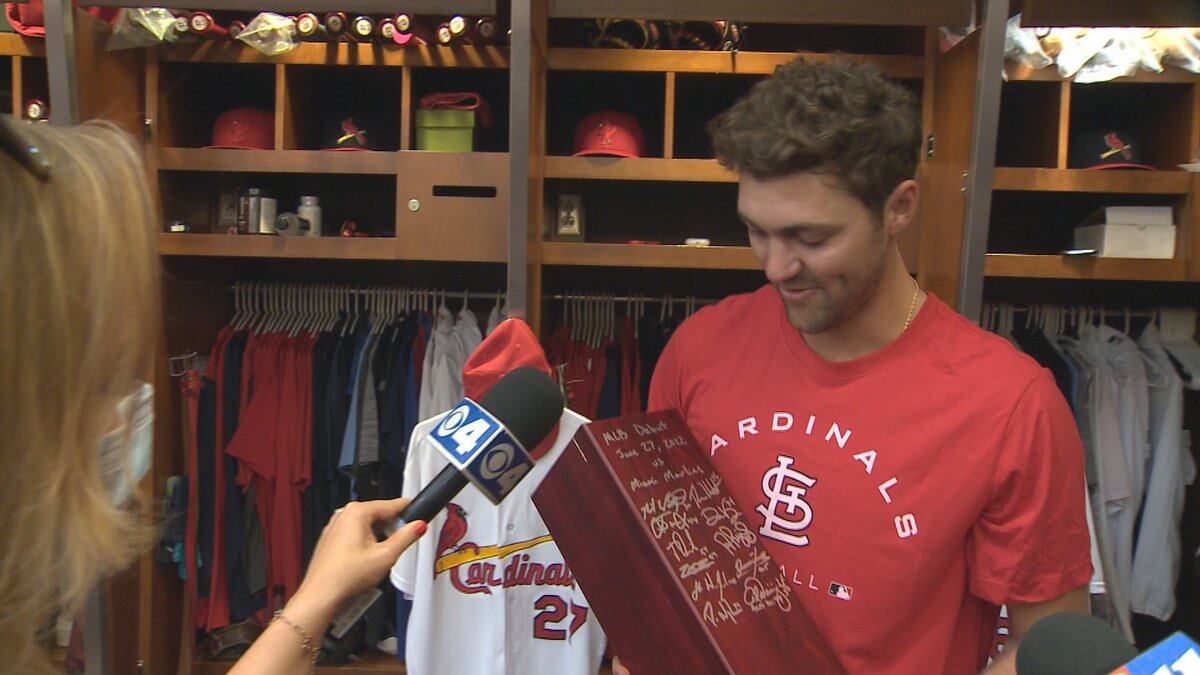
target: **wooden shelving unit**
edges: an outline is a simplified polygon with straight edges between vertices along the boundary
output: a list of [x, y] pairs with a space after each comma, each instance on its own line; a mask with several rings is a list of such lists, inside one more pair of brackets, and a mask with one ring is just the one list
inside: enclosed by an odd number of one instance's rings
[[0, 56], [45, 57], [45, 52], [44, 40], [28, 38], [15, 33], [0, 33]]
[[[724, 52], [637, 50], [616, 50], [569, 48], [548, 49], [547, 66], [549, 70], [580, 70], [638, 72], [664, 72], [718, 74], [769, 75], [779, 66], [803, 55], [807, 59], [819, 61], [835, 58], [832, 54], [797, 52], [756, 52], [752, 51]], [[874, 63], [887, 75], [899, 79], [921, 79], [924, 74], [924, 57], [897, 55], [859, 55], [847, 54], [839, 56]]]
[[391, 174], [396, 172], [395, 153], [383, 152], [344, 152], [289, 150], [242, 150], [168, 147], [158, 149], [158, 169], [164, 170], [208, 171], [221, 172], [228, 171], [278, 173], [382, 174]]
[[1050, 255], [996, 254], [989, 253], [986, 258], [985, 273], [988, 277], [1003, 277], [1119, 281], [1184, 281], [1187, 277], [1185, 263], [1183, 259], [1155, 260], [1104, 258]]
[[1186, 195], [1190, 190], [1191, 173], [1184, 171], [1097, 170], [997, 167], [994, 171], [993, 189], [1012, 191], [1063, 192], [1131, 194], [1163, 194]]
[[545, 158], [545, 177], [559, 179], [588, 179], [654, 181], [707, 182], [735, 183], [738, 176], [724, 168], [715, 160], [701, 159], [626, 158], [606, 157], [572, 157], [550, 156]]
[[[206, 181], [232, 174], [277, 174], [251, 177], [257, 182], [330, 184], [329, 193], [350, 195], [361, 189], [394, 211], [395, 238], [319, 238], [213, 234], [158, 234], [158, 243], [168, 274], [163, 356], [211, 347], [211, 335], [230, 314], [228, 285], [244, 276], [302, 282], [313, 279], [410, 281], [410, 267], [451, 278], [473, 262], [508, 263], [510, 166], [528, 172], [528, 204], [527, 319], [540, 328], [543, 296], [564, 291], [577, 278], [606, 284], [702, 284], [709, 270], [761, 271], [760, 264], [749, 246], [700, 247], [541, 240], [553, 189], [609, 191], [622, 201], [642, 183], [692, 183], [651, 188], [724, 200], [738, 177], [706, 156], [699, 125], [760, 78], [800, 55], [815, 61], [836, 58], [827, 53], [679, 51], [549, 48], [546, 32], [533, 32], [532, 85], [526, 100], [511, 99], [531, 112], [529, 156], [506, 152], [426, 153], [417, 151], [337, 152], [303, 149], [322, 146], [323, 113], [357, 95], [386, 103], [388, 148], [415, 148], [414, 110], [422, 93], [467, 90], [482, 82], [508, 92], [510, 67], [523, 47], [396, 47], [353, 43], [303, 43], [287, 54], [269, 58], [238, 43], [210, 41], [151, 49], [145, 53], [145, 107], [153, 135], [147, 154], [165, 206], [182, 203], [180, 218], [205, 212]], [[1051, 129], [1021, 140], [1050, 149], [1026, 168], [997, 168], [993, 188], [1012, 192], [1147, 195], [1181, 204], [1180, 251], [1176, 260], [1155, 261], [1076, 258], [1048, 255], [988, 254], [984, 273], [990, 277], [1159, 281], [1189, 280], [1187, 260], [1200, 213], [1196, 179], [1184, 172], [1082, 171], [1064, 169], [1072, 85], [1053, 70], [1033, 71], [1008, 64], [1009, 82], [1038, 91], [1031, 99], [1060, 106], [1035, 119]], [[936, 132], [939, 160], [965, 145], [950, 138], [972, 118], [971, 85], [939, 86], [937, 80], [953, 70], [974, 73], [975, 61], [938, 51], [936, 28], [888, 55], [838, 55], [870, 62], [920, 96], [925, 134]], [[569, 143], [577, 119], [615, 100], [645, 108], [644, 132], [660, 150], [642, 158], [570, 157], [548, 145]], [[203, 150], [217, 113], [250, 104], [275, 114], [275, 151]], [[1192, 86], [1188, 107], [1198, 119], [1187, 133], [1193, 146], [1200, 135], [1200, 76], [1172, 68], [1161, 74], [1140, 73], [1119, 83], [1164, 84], [1173, 92]], [[664, 232], [603, 231], [591, 220], [587, 233], [600, 241], [651, 240], [682, 241], [688, 218], [664, 203]], [[155, 582], [151, 629], [177, 639], [182, 613], [179, 588]], [[594, 88], [587, 103], [555, 95], [556, 80], [638, 80], [630, 89], [653, 93], [652, 101]], [[934, 173], [924, 159], [919, 177], [926, 195], [939, 190], [949, 198], [922, 202], [935, 219], [960, 197], [961, 170]], [[357, 664], [316, 668], [323, 675], [370, 675], [405, 672], [392, 656], [372, 652]], [[42, 57], [43, 42], [0, 34], [0, 54], [17, 60]], [[181, 471], [177, 432], [156, 450], [156, 478]], [[495, 199], [435, 194], [446, 187], [495, 187]], [[175, 667], [174, 642], [153, 659], [149, 673]], [[225, 675], [232, 663], [194, 661], [192, 673]], [[944, 241], [931, 236], [922, 256], [936, 256]], [[327, 230], [336, 225], [331, 204], [322, 196]], [[510, 100], [492, 101], [494, 113], [505, 114]], [[953, 288], [958, 267], [955, 272], [935, 281]], [[435, 265], [397, 265], [414, 259]], [[164, 376], [155, 385], [168, 389], [171, 382]], [[934, 107], [947, 112], [935, 122]]]
[[373, 260], [398, 260], [397, 242], [393, 237], [364, 238], [322, 237], [285, 237], [258, 235], [191, 234], [159, 233], [158, 238], [160, 254], [165, 256], [306, 259]]
[[543, 242], [542, 247], [542, 262], [546, 265], [598, 266], [621, 267], [696, 269], [757, 270], [762, 267], [749, 247], [727, 246], [698, 247], [675, 245], [654, 245], [574, 242]]
[[426, 46], [397, 48], [377, 44], [355, 43], [302, 43], [296, 49], [278, 56], [267, 56], [240, 43], [211, 41], [197, 43], [157, 47], [154, 51], [161, 62], [178, 62], [313, 65], [362, 66], [396, 66], [450, 68], [509, 68], [509, 53], [507, 48], [494, 46], [464, 46], [454, 47]]
[[13, 33], [0, 33], [0, 57], [7, 59], [0, 67], [8, 69], [6, 87], [11, 87], [8, 98], [12, 100], [12, 111], [3, 111], [19, 118], [22, 114], [24, 105], [28, 99], [35, 98], [48, 101], [48, 85], [46, 73], [44, 40], [29, 38]]
[[503, 161], [508, 153], [428, 153], [420, 151], [378, 151], [342, 152], [319, 150], [242, 150], [168, 147], [158, 149], [158, 169], [163, 170], [230, 172], [347, 174], [397, 174], [425, 159], [448, 162]]

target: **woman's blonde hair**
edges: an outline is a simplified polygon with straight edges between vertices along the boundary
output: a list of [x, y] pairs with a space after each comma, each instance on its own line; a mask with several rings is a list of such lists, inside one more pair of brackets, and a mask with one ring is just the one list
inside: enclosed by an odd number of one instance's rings
[[67, 129], [23, 124], [21, 129], [51, 163], [50, 178], [41, 180], [5, 152], [0, 151], [0, 520], [0, 671], [25, 673], [54, 672], [34, 639], [57, 609], [74, 616], [92, 585], [130, 564], [149, 542], [143, 509], [111, 505], [108, 487], [111, 477], [102, 475], [99, 453], [101, 439], [116, 426], [115, 403], [135, 390], [137, 381], [151, 379], [159, 323], [159, 273], [155, 237], [157, 218], [139, 151], [130, 137], [110, 124], [90, 123]]

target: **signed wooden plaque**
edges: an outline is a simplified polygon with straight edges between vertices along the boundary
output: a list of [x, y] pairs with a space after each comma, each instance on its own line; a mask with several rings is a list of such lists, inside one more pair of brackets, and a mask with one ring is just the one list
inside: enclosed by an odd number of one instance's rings
[[543, 480], [532, 498], [620, 659], [636, 675], [648, 673], [840, 673], [844, 671], [781, 572], [723, 486], [721, 480], [677, 413], [666, 411], [602, 421], [583, 426]]

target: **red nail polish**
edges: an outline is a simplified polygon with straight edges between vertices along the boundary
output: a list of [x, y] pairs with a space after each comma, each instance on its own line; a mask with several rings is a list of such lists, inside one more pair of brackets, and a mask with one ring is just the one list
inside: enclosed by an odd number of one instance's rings
[[418, 521], [415, 526], [416, 534], [418, 538], [422, 536], [426, 533], [427, 529], [427, 523], [423, 521]]

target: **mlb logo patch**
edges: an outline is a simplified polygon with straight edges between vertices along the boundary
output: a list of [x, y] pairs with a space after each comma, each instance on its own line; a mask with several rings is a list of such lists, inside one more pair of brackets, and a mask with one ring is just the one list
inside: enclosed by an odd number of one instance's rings
[[853, 588], [839, 583], [831, 583], [829, 589], [829, 595], [847, 601], [852, 600]]

